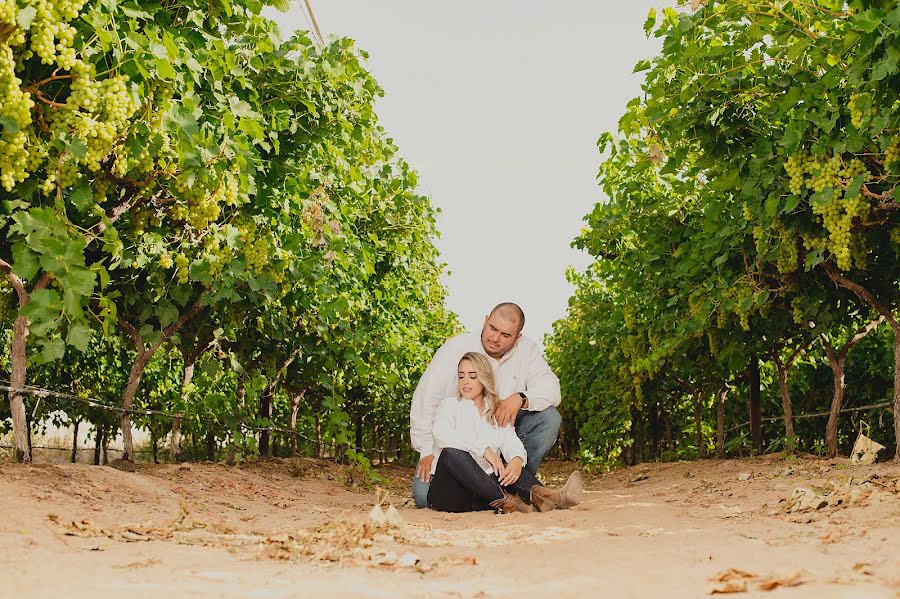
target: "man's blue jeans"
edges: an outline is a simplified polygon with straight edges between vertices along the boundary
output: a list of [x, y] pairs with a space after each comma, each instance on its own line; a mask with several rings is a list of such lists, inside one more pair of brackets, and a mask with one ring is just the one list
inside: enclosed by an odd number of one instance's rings
[[[525, 469], [536, 475], [541, 462], [556, 442], [561, 424], [561, 417], [556, 408], [551, 406], [541, 411], [520, 410], [516, 420], [515, 426], [517, 434], [521, 440], [527, 453], [527, 462]], [[412, 493], [417, 507], [422, 508], [428, 507], [427, 496], [430, 483], [423, 482], [414, 476], [412, 480]]]

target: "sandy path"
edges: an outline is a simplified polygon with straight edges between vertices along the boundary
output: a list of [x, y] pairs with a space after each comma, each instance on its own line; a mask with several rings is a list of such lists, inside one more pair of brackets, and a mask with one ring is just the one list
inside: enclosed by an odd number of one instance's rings
[[[324, 462], [283, 460], [232, 467], [215, 464], [138, 466], [133, 473], [110, 467], [0, 464], [0, 595], [14, 597], [100, 597], [125, 591], [130, 598], [186, 595], [226, 597], [294, 597], [317, 596], [370, 597], [424, 596], [437, 597], [709, 597], [710, 577], [734, 567], [752, 573], [744, 597], [900, 598], [900, 466], [891, 463], [857, 468], [844, 461], [758, 459], [650, 465], [622, 471], [589, 481], [584, 503], [574, 509], [543, 514], [443, 514], [400, 506], [404, 529], [365, 525], [376, 494], [348, 487], [344, 469]], [[385, 471], [396, 504], [410, 472], [394, 468]], [[793, 490], [808, 487], [814, 505], [789, 512]], [[543, 472], [551, 482], [561, 480], [575, 465], [550, 462]], [[803, 584], [763, 592], [758, 583], [774, 576]]]

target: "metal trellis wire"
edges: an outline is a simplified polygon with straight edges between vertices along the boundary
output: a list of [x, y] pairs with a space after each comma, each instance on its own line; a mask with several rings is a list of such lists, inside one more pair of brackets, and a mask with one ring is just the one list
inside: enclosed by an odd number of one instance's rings
[[[68, 393], [63, 393], [29, 385], [22, 387], [13, 387], [9, 381], [0, 380], [0, 392], [19, 394], [38, 398], [38, 400], [75, 401], [86, 404], [90, 407], [122, 414], [150, 416], [156, 416], [173, 419], [184, 418], [183, 415], [152, 409], [128, 409], [118, 406], [109, 405], [95, 398], [84, 397]], [[360, 447], [350, 443], [343, 443], [327, 442], [310, 437], [298, 431], [276, 427], [255, 427], [240, 422], [239, 427], [246, 432], [257, 433], [266, 431], [298, 436], [306, 441], [335, 449], [342, 447], [364, 454], [377, 453], [381, 455], [396, 454], [396, 450], [388, 450]], [[207, 425], [222, 425], [209, 419], [199, 418], [200, 422]]]

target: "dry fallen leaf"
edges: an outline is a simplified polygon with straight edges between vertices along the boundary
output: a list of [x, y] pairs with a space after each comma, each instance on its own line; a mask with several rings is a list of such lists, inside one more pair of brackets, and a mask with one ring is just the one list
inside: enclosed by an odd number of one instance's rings
[[745, 592], [747, 591], [747, 581], [743, 580], [734, 580], [732, 581], [726, 581], [710, 585], [709, 594], [725, 594]]
[[800, 571], [796, 571], [783, 576], [771, 576], [764, 579], [758, 583], [758, 589], [765, 591], [770, 591], [781, 586], [788, 587], [798, 586], [805, 582]]
[[730, 568], [716, 574], [709, 579], [711, 583], [708, 588], [708, 594], [722, 594], [746, 592], [748, 581], [755, 578], [754, 574], [735, 568]]
[[860, 433], [854, 444], [851, 456], [851, 462], [865, 465], [869, 465], [875, 462], [878, 452], [884, 449], [884, 446], [872, 440], [866, 436]]

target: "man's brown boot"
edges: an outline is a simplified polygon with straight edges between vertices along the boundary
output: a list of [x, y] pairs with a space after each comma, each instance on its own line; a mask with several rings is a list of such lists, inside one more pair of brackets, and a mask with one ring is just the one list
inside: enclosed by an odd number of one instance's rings
[[565, 509], [571, 507], [580, 503], [583, 495], [583, 483], [582, 476], [580, 471], [574, 471], [569, 477], [563, 488], [557, 489], [536, 485], [531, 488], [532, 504], [541, 512], [546, 512], [555, 509]]
[[505, 492], [503, 492], [503, 497], [490, 503], [491, 507], [497, 510], [498, 513], [508, 513], [519, 512], [526, 513], [533, 512], [534, 508], [523, 500], [517, 495], [512, 495]]

